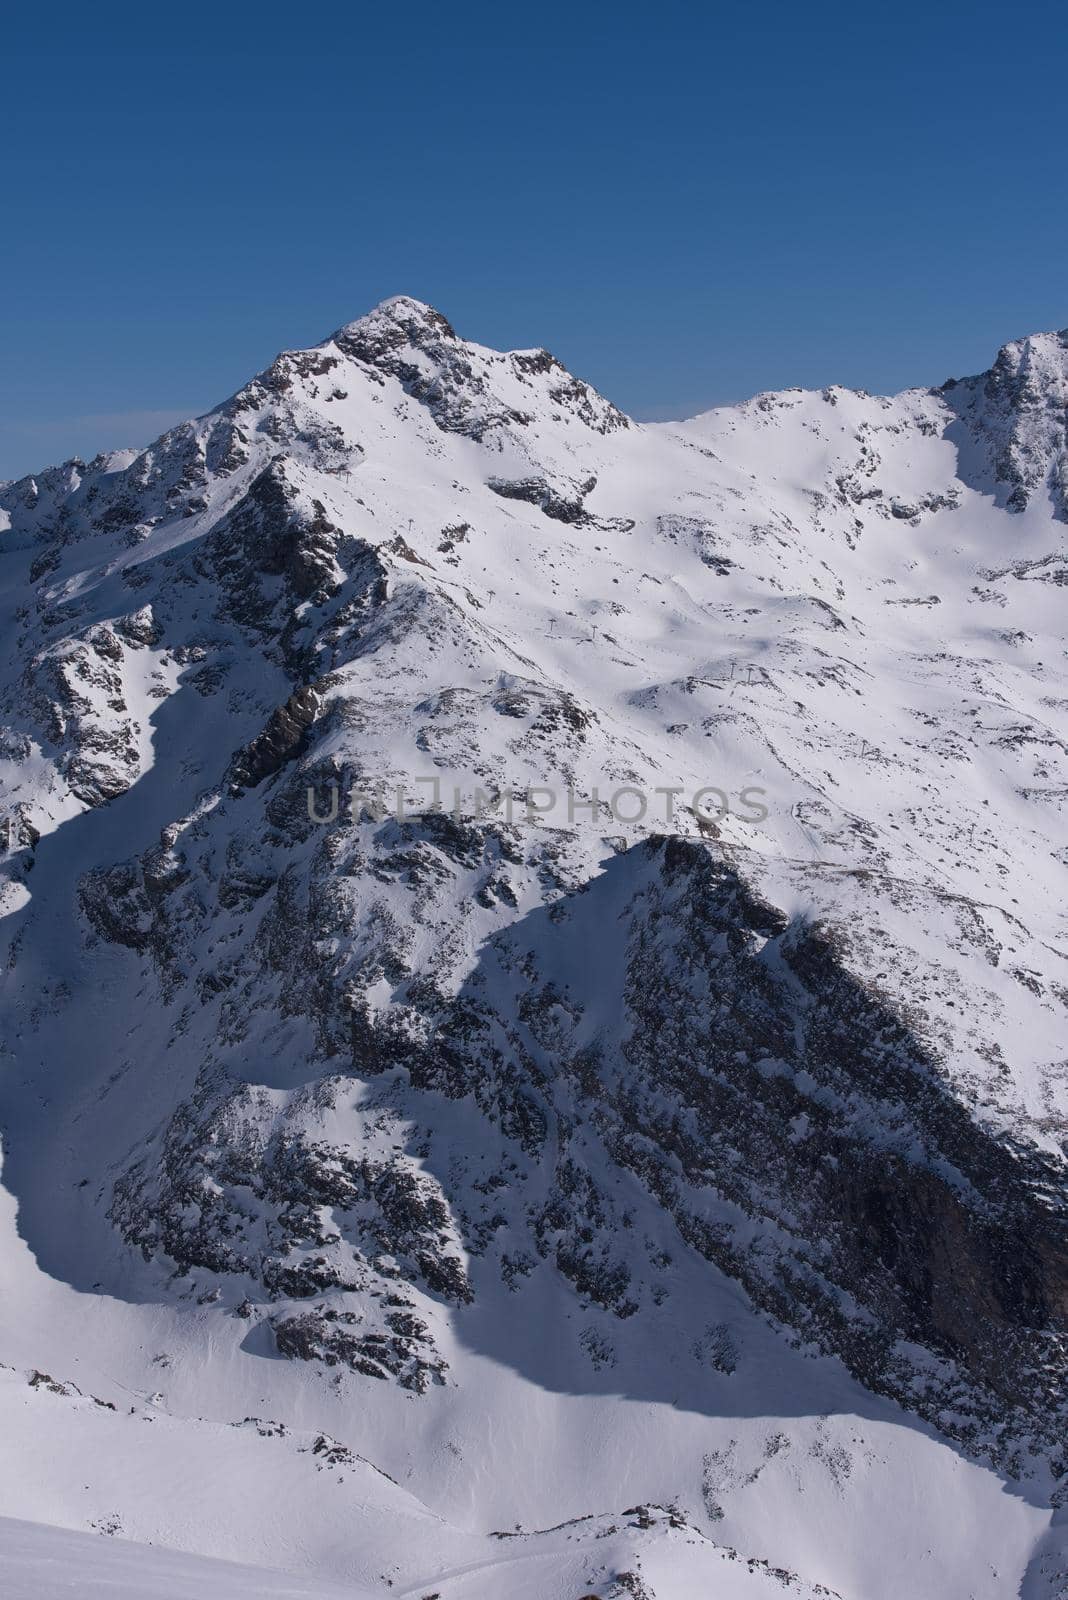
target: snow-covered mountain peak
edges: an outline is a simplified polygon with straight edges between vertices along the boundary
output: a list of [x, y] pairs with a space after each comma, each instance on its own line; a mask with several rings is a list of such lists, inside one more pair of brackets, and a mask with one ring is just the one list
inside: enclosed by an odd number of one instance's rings
[[1038, 493], [1047, 496], [1059, 517], [1068, 519], [1068, 329], [1032, 335], [1003, 345], [989, 371], [972, 378], [949, 381], [940, 391], [962, 418], [992, 472], [998, 497], [1010, 512], [1023, 512]]
[[[62, 1378], [76, 1358], [174, 1409], [165, 1433], [120, 1399], [114, 1459], [151, 1433], [242, 1476], [269, 1451], [277, 1524], [260, 1535], [278, 1565], [334, 1515], [307, 1486], [322, 1469], [373, 1552], [344, 1575], [446, 1600], [502, 1592], [499, 1564], [536, 1571], [521, 1595], [704, 1596], [741, 1549], [736, 1593], [918, 1594], [907, 1561], [933, 1561], [930, 1590], [1001, 1600], [995, 1566], [1020, 1577], [1049, 1519], [1067, 1366], [1068, 940], [1068, 678], [1064, 657], [1063, 340], [1050, 334], [1008, 348], [991, 372], [936, 392], [785, 391], [678, 424], [638, 425], [543, 350], [500, 352], [465, 340], [433, 309], [399, 296], [309, 350], [285, 352], [227, 402], [137, 452], [55, 467], [0, 490], [0, 775], [8, 827], [0, 871], [4, 1180], [20, 1206], [4, 1237], [22, 1286], [0, 1340], [35, 1377], [0, 1377], [0, 1406], [64, 1405], [62, 1428], [89, 1440], [105, 1410]], [[129, 1468], [122, 1508], [141, 1537], [157, 1537]], [[382, 1551], [398, 1516], [436, 1556]], [[975, 1550], [938, 1545], [948, 1495]], [[871, 1556], [899, 1480], [921, 1487]], [[219, 1532], [213, 1550], [248, 1559], [248, 1543]], [[80, 1526], [83, 1475], [64, 1492]]]
[[424, 403], [442, 431], [462, 433], [480, 441], [549, 420], [577, 420], [598, 433], [628, 425], [626, 417], [585, 383], [573, 376], [545, 349], [500, 352], [460, 339], [447, 319], [432, 307], [404, 295], [384, 301], [367, 315], [342, 327], [327, 344], [374, 371], [398, 378], [409, 394]]
[[994, 389], [1006, 382], [1014, 386], [1015, 398], [1031, 404], [1052, 390], [1063, 392], [1068, 373], [1068, 328], [1033, 334], [1008, 342], [1000, 348], [989, 375], [988, 384]]
[[399, 294], [386, 298], [370, 311], [339, 328], [333, 336], [333, 341], [370, 346], [397, 346], [407, 343], [417, 347], [435, 340], [456, 339], [455, 331], [447, 319], [432, 306], [409, 296]]

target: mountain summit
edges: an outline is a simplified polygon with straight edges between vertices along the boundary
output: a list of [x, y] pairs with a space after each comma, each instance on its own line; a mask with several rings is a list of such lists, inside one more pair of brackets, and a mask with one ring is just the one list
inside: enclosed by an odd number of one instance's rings
[[[893, 397], [788, 390], [676, 424], [637, 424], [543, 349], [501, 353], [463, 340], [432, 307], [399, 295], [310, 350], [284, 353], [225, 403], [153, 443], [0, 485], [3, 1026], [3, 1431], [40, 1469], [4, 1477], [0, 1512], [440, 1600], [499, 1596], [898, 1595], [929, 1570], [929, 1593], [1054, 1596], [1066, 1558], [1061, 1498], [1068, 1308], [1067, 850], [1068, 696], [1064, 621], [1068, 335], [1046, 334], [1005, 346], [987, 374]], [[86, 1455], [108, 1463], [107, 1497], [76, 1466]]]

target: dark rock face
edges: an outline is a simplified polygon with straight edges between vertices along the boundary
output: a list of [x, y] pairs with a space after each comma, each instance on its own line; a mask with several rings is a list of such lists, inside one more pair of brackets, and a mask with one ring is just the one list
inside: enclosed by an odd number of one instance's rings
[[[855, 982], [819, 930], [790, 927], [753, 900], [732, 872], [699, 847], [674, 840], [663, 847], [667, 899], [638, 937], [628, 977], [628, 1010], [634, 1025], [623, 1051], [637, 1078], [625, 1097], [614, 1149], [675, 1208], [682, 1228], [745, 1282], [755, 1297], [789, 1322], [807, 1324], [870, 1384], [895, 1391], [901, 1375], [894, 1349], [897, 1338], [925, 1345], [1012, 1405], [1041, 1412], [1059, 1401], [1045, 1364], [1058, 1361], [1068, 1322], [1068, 1229], [1039, 1196], [1064, 1184], [1058, 1168], [987, 1136], [944, 1087], [936, 1064], [889, 1009]], [[706, 1229], [688, 1209], [664, 1158], [676, 1156], [691, 1180], [706, 1180], [749, 1216], [762, 1215], [778, 1238], [762, 1268], [759, 1249], [740, 1252], [719, 1228]], [[690, 1113], [688, 1132], [655, 1105], [667, 1088]], [[681, 917], [686, 931], [682, 944], [656, 940], [657, 922]], [[693, 979], [709, 982], [716, 1020], [693, 1005]], [[873, 1312], [875, 1334], [866, 1329], [864, 1311]], [[843, 1310], [852, 1298], [860, 1315]]]
[[295, 691], [284, 704], [276, 709], [262, 733], [234, 758], [231, 768], [230, 784], [234, 792], [257, 785], [298, 754], [314, 721], [320, 706], [320, 695], [315, 686], [309, 685]]
[[229, 613], [244, 625], [264, 631], [276, 623], [275, 596], [257, 579], [283, 577], [293, 601], [311, 600], [321, 603], [335, 593], [339, 582], [335, 559], [343, 537], [329, 522], [317, 501], [306, 507], [289, 481], [282, 461], [275, 461], [254, 479], [245, 495], [211, 532], [206, 559], [213, 576], [223, 585], [229, 601]]
[[[451, 1000], [411, 964], [406, 930], [381, 925], [376, 950], [325, 877], [306, 894], [290, 879], [273, 886], [255, 943], [213, 1001], [226, 1010], [265, 963], [289, 1013], [312, 1018], [335, 1074], [308, 1091], [332, 1105], [345, 1081], [382, 1082], [381, 1114], [435, 1121], [425, 1096], [468, 1101], [503, 1142], [502, 1184], [475, 1188], [459, 1159], [432, 1186], [397, 1152], [379, 1166], [345, 1149], [314, 1145], [273, 1118], [255, 1133], [254, 1093], [208, 1072], [154, 1154], [132, 1168], [116, 1192], [115, 1219], [127, 1237], [180, 1263], [259, 1280], [262, 1295], [316, 1301], [292, 1326], [274, 1319], [281, 1350], [396, 1373], [344, 1319], [358, 1313], [345, 1294], [401, 1277], [449, 1305], [464, 1305], [488, 1271], [518, 1282], [536, 1261], [550, 1261], [580, 1297], [628, 1319], [644, 1304], [654, 1266], [625, 1220], [610, 1174], [629, 1171], [692, 1249], [743, 1284], [754, 1302], [802, 1338], [840, 1356], [859, 1378], [974, 1444], [1008, 1416], [1007, 1437], [1052, 1436], [1059, 1423], [1068, 1314], [1068, 1230], [1047, 1196], [1062, 1198], [1063, 1174], [1042, 1156], [993, 1138], [947, 1090], [939, 1066], [899, 1016], [851, 975], [830, 935], [787, 918], [755, 897], [715, 846], [672, 837], [618, 856], [603, 876], [497, 935], [462, 992]], [[429, 910], [463, 873], [497, 877], [502, 849], [521, 862], [530, 844], [437, 815], [398, 831], [396, 822], [355, 830], [367, 882], [413, 874]], [[113, 883], [108, 905], [133, 895], [128, 942], [147, 939], [145, 917], [170, 918], [169, 899]], [[572, 952], [613, 939], [613, 994], [585, 984]], [[407, 998], [379, 1013], [365, 999], [384, 971]], [[358, 965], [324, 966], [317, 953], [338, 940], [362, 952]], [[259, 1205], [269, 1207], [271, 1253], [248, 1249]], [[325, 1233], [315, 1220], [323, 1206], [353, 1220]], [[452, 1239], [480, 1266], [471, 1280]]]
[[[991, 1414], [1008, 1405], [1040, 1425], [1060, 1408], [1059, 1376], [1068, 1317], [1068, 1229], [1041, 1196], [1062, 1191], [1063, 1175], [1039, 1156], [1009, 1148], [983, 1132], [945, 1089], [936, 1065], [893, 1013], [856, 983], [819, 930], [794, 927], [752, 897], [733, 871], [704, 846], [676, 839], [652, 848], [656, 874], [638, 890], [629, 922], [621, 1023], [611, 1043], [573, 1053], [537, 1040], [536, 1019], [564, 993], [579, 1013], [597, 1008], [597, 998], [576, 988], [533, 987], [516, 1005], [522, 1024], [510, 1031], [552, 1080], [569, 1079], [613, 1161], [631, 1169], [675, 1217], [683, 1238], [744, 1283], [757, 1302], [843, 1358], [865, 1382], [915, 1404], [899, 1340], [924, 1346], [946, 1364], [944, 1376], [961, 1391], [970, 1383], [985, 1389]], [[547, 1223], [557, 1237], [556, 1264], [585, 1291], [626, 1315], [629, 1303], [626, 1271], [581, 1248], [582, 1220], [596, 1214], [581, 1142], [558, 1167], [559, 1194]], [[576, 909], [596, 933], [588, 897]]]
[[1008, 509], [1022, 512], [1040, 485], [1048, 478], [1052, 467], [1056, 467], [1062, 512], [1068, 511], [1063, 474], [1068, 402], [1064, 381], [1064, 368], [1068, 366], [1068, 330], [1058, 336], [1062, 367], [1060, 384], [1050, 386], [1048, 364], [1030, 342], [1003, 347], [984, 384], [984, 397], [995, 412], [1012, 420], [996, 457], [997, 476], [1009, 486]]
[[431, 1355], [427, 1360], [426, 1326], [406, 1308], [411, 1304], [399, 1296], [388, 1297], [384, 1330], [378, 1331], [364, 1327], [360, 1314], [340, 1311], [327, 1306], [308, 1313], [272, 1319], [271, 1324], [278, 1352], [290, 1359], [321, 1362], [326, 1367], [343, 1366], [363, 1376], [382, 1380], [393, 1378], [404, 1387], [423, 1394], [431, 1383], [444, 1383], [448, 1364]]
[[531, 477], [518, 480], [489, 479], [489, 487], [501, 497], [520, 500], [536, 505], [549, 517], [568, 524], [580, 525], [589, 519], [583, 507], [583, 499], [595, 488], [596, 480], [591, 479], [580, 485], [576, 484], [565, 490], [553, 486], [544, 477]]

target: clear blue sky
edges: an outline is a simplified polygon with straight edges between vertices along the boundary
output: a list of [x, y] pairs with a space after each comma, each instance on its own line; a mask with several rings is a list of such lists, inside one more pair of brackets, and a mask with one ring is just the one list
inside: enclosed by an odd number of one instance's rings
[[681, 415], [766, 388], [837, 381], [883, 391], [985, 368], [1004, 339], [1068, 323], [1068, 208], [1066, 192], [1068, 21], [1063, 4], [913, 3], [616, 3], [337, 5], [108, 5], [7, 7], [0, 44], [2, 84], [0, 303], [0, 476], [17, 475], [74, 452], [145, 441], [176, 416], [208, 408], [284, 348], [312, 343], [391, 293], [408, 292], [438, 305], [465, 335], [501, 347], [543, 344], [637, 416]]

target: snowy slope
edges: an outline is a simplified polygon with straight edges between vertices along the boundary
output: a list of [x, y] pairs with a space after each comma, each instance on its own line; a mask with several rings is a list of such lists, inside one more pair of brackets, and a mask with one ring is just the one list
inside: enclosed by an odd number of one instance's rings
[[[0, 486], [4, 972], [0, 1513], [296, 1575], [407, 1595], [633, 1595], [1052, 1596], [1066, 1591], [1059, 1493], [1068, 1297], [1065, 1224], [1068, 714], [1064, 622], [1068, 341], [1053, 333], [1006, 346], [987, 375], [887, 399], [837, 389], [769, 395], [677, 425], [636, 425], [541, 350], [501, 354], [459, 339], [439, 314], [402, 296], [310, 351], [287, 353], [219, 409], [131, 451]], [[13, 1572], [53, 1554], [48, 1533], [10, 1534]], [[144, 1569], [163, 1595], [200, 1580], [181, 1564]], [[141, 1581], [120, 1543], [112, 1585]], [[83, 1563], [70, 1533], [54, 1558]]]
[[215, 1595], [230, 1600], [257, 1600], [261, 1595], [288, 1600], [366, 1600], [371, 1591], [357, 1591], [349, 1585], [326, 1585], [261, 1568], [249, 1568], [112, 1540], [100, 1540], [83, 1533], [0, 1518], [0, 1545], [4, 1551], [5, 1593], [11, 1600], [58, 1600], [73, 1593], [88, 1597], [106, 1595], [115, 1600], [211, 1600]]

